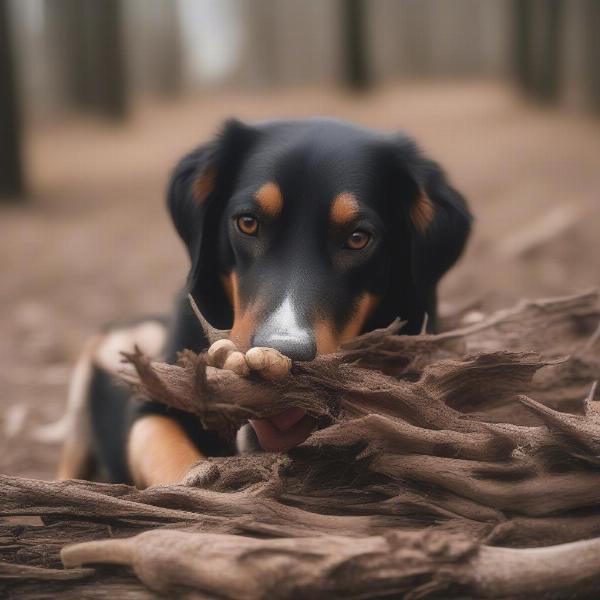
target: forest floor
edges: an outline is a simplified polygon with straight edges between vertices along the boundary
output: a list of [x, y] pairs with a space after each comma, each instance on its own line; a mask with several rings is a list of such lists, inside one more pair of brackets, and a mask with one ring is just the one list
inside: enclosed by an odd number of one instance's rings
[[129, 120], [120, 126], [82, 119], [31, 130], [27, 145], [31, 197], [27, 205], [0, 208], [0, 473], [52, 479], [58, 455], [59, 443], [43, 439], [43, 426], [58, 419], [64, 410], [69, 372], [85, 339], [105, 323], [135, 315], [166, 312], [186, 274], [185, 254], [165, 213], [163, 193], [170, 168], [185, 151], [212, 135], [223, 118], [234, 115], [246, 120], [290, 116], [329, 115], [384, 129], [402, 129], [415, 136], [427, 152], [446, 168], [452, 181], [467, 196], [477, 220], [472, 241], [459, 266], [444, 281], [441, 292], [443, 314], [472, 303], [488, 309], [511, 305], [518, 299], [571, 294], [600, 284], [600, 119], [529, 105], [503, 84], [491, 82], [414, 83], [383, 88], [363, 96], [351, 96], [335, 90], [302, 89], [237, 93], [223, 92], [191, 97], [169, 104], [141, 103]]

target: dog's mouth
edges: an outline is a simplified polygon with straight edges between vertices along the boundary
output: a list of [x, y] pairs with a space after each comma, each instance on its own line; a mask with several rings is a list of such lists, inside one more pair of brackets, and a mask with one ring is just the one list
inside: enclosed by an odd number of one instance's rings
[[306, 440], [316, 426], [316, 420], [300, 408], [292, 407], [276, 415], [263, 419], [252, 419], [249, 421], [255, 432], [262, 449], [268, 452], [286, 452]]

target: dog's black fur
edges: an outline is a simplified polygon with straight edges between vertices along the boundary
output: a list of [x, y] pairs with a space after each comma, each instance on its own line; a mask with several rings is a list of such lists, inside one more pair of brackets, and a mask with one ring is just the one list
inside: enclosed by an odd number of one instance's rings
[[[418, 334], [427, 313], [430, 331], [436, 327], [436, 288], [439, 280], [461, 254], [470, 230], [471, 217], [462, 195], [450, 186], [440, 166], [422, 155], [412, 139], [402, 134], [384, 134], [331, 119], [272, 121], [250, 125], [233, 120], [226, 123], [219, 137], [186, 155], [174, 170], [168, 191], [168, 205], [175, 227], [186, 246], [191, 262], [188, 287], [207, 319], [217, 328], [231, 328], [234, 318], [232, 303], [223, 283], [223, 277], [235, 272], [237, 305], [254, 307], [255, 326], [250, 345], [276, 346], [295, 359], [310, 359], [317, 351], [314, 323], [327, 322], [333, 332], [343, 330], [360, 298], [368, 294], [379, 301], [360, 329], [364, 331], [386, 326], [397, 316], [407, 321], [404, 333]], [[109, 375], [97, 371], [92, 394], [96, 438], [112, 479], [128, 479], [122, 458], [127, 429], [121, 425], [115, 442], [114, 423], [125, 419], [123, 407], [129, 405], [124, 392], [113, 387]], [[165, 359], [173, 362], [181, 349], [204, 350], [208, 344], [183, 294], [171, 320]], [[201, 430], [196, 418], [149, 403], [138, 412], [157, 412], [174, 416], [204, 453], [214, 455], [232, 451], [213, 434]], [[349, 192], [359, 201], [356, 217], [347, 227], [332, 227], [330, 212], [334, 197]], [[293, 298], [294, 333], [276, 336], [265, 324], [286, 299]], [[256, 192], [267, 182], [275, 182], [282, 196], [282, 209], [275, 217], [264, 215], [256, 201]], [[433, 208], [432, 221], [420, 232], [410, 218], [412, 206], [425, 194]], [[358, 250], [347, 247], [346, 240], [356, 230], [367, 233], [367, 247]], [[256, 218], [257, 234], [249, 235], [239, 230], [239, 217]], [[209, 178], [203, 197], [199, 198], [198, 180]]]

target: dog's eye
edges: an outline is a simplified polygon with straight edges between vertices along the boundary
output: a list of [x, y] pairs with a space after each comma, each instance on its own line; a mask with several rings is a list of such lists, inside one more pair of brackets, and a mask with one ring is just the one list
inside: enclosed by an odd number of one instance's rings
[[362, 230], [356, 230], [350, 234], [346, 240], [346, 247], [353, 250], [361, 250], [367, 246], [371, 238], [370, 234]]
[[258, 222], [256, 218], [250, 215], [243, 215], [237, 218], [237, 225], [239, 230], [243, 233], [247, 235], [256, 236], [258, 231]]

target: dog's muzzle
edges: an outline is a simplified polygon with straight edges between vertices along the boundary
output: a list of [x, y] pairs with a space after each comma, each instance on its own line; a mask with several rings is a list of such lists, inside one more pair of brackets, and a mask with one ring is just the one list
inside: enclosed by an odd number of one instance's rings
[[256, 330], [252, 339], [252, 346], [269, 347], [274, 348], [291, 359], [298, 361], [309, 361], [315, 358], [317, 351], [316, 339], [310, 328], [301, 326], [299, 317], [294, 309], [293, 301], [287, 296], [274, 312], [266, 318]]

